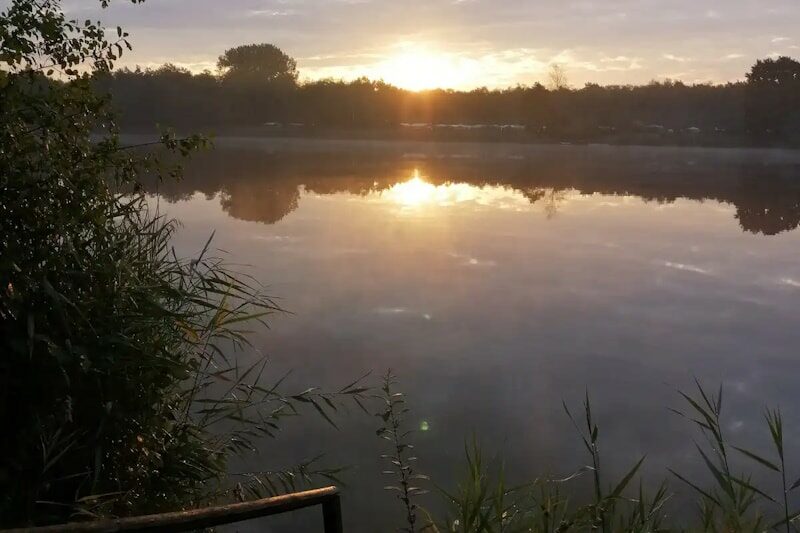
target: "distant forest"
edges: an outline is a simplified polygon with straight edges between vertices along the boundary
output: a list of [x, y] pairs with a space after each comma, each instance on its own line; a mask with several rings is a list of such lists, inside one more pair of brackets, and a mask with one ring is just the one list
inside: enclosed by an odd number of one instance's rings
[[541, 84], [496, 90], [482, 88], [466, 91], [440, 89], [414, 92], [365, 78], [349, 81], [329, 79], [299, 83], [296, 62], [273, 44], [245, 45], [226, 51], [219, 59], [217, 72], [193, 73], [170, 64], [154, 69], [120, 69], [99, 79], [98, 83], [111, 94], [121, 116], [120, 124], [129, 131], [149, 131], [157, 124], [178, 128], [241, 134], [314, 136], [388, 136], [425, 139], [485, 139], [554, 142], [608, 142], [658, 144], [749, 145], [800, 145], [800, 62], [788, 57], [759, 60], [746, 75], [745, 81], [721, 85], [701, 84], [688, 85], [678, 81], [655, 81], [643, 86], [602, 86], [590, 83], [581, 88], [571, 88], [560, 71], [547, 87]]

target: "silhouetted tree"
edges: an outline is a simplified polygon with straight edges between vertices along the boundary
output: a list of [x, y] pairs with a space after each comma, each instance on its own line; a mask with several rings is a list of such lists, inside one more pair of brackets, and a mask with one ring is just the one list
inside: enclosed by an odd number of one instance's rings
[[777, 59], [772, 59], [758, 60], [751, 70], [746, 76], [748, 83], [761, 86], [768, 86], [785, 87], [800, 83], [800, 62], [786, 56], [782, 56]]
[[777, 59], [758, 60], [747, 75], [747, 127], [755, 135], [770, 134], [782, 137], [800, 136], [800, 72], [800, 62], [784, 56]]
[[225, 51], [223, 55], [219, 57], [217, 65], [225, 81], [231, 81], [263, 83], [277, 83], [295, 85], [298, 76], [297, 72], [296, 61], [277, 47], [271, 44], [251, 44], [236, 47]]
[[225, 108], [224, 114], [237, 117], [239, 125], [260, 125], [266, 122], [285, 121], [289, 118], [287, 114], [296, 87], [297, 73], [296, 61], [272, 44], [252, 44], [229, 49], [219, 59], [217, 65], [220, 71], [222, 84], [227, 95], [223, 100]]
[[548, 76], [550, 84], [550, 88], [553, 90], [567, 89], [569, 85], [567, 75], [565, 69], [559, 64], [552, 64], [549, 69]]

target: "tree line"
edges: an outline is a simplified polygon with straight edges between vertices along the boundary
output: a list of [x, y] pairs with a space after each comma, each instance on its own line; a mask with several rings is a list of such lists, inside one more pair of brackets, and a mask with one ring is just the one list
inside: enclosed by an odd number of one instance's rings
[[156, 69], [122, 69], [107, 73], [98, 80], [100, 87], [110, 93], [121, 115], [121, 126], [133, 130], [151, 129], [156, 123], [187, 129], [236, 130], [301, 134], [329, 134], [336, 131], [404, 131], [407, 136], [460, 137], [491, 136], [560, 141], [627, 141], [767, 144], [800, 142], [800, 62], [788, 57], [760, 59], [746, 75], [745, 81], [722, 84], [690, 84], [668, 80], [636, 86], [586, 84], [583, 88], [568, 87], [563, 69], [558, 71], [560, 82], [547, 88], [540, 83], [493, 90], [479, 88], [468, 91], [441, 89], [414, 92], [363, 77], [350, 81], [327, 79], [299, 83], [296, 61], [272, 44], [245, 45], [228, 50], [219, 58], [217, 71], [197, 74], [168, 63]]

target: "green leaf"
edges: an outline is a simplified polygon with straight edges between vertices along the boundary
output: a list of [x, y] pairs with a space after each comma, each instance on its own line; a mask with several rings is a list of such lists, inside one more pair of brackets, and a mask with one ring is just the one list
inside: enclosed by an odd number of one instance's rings
[[716, 505], [721, 506], [721, 502], [715, 497], [708, 492], [702, 489], [697, 485], [670, 468], [666, 469], [684, 483], [709, 500], [715, 503]]
[[735, 446], [730, 446], [734, 449], [738, 451], [749, 458], [770, 469], [776, 472], [780, 472], [780, 468], [773, 463], [761, 457], [754, 453], [742, 448]]
[[633, 478], [645, 460], [645, 456], [643, 456], [634, 466], [622, 479], [612, 491], [608, 497], [614, 499], [619, 497], [623, 491]]
[[704, 452], [700, 446], [696, 445], [698, 451], [707, 467], [711, 472], [722, 490], [726, 492], [729, 497], [733, 498], [733, 489], [730, 483], [729, 476], [718, 469]]
[[735, 483], [749, 490], [758, 494], [768, 500], [774, 503], [777, 503], [775, 499], [770, 496], [753, 485], [749, 482], [731, 475], [730, 479]]

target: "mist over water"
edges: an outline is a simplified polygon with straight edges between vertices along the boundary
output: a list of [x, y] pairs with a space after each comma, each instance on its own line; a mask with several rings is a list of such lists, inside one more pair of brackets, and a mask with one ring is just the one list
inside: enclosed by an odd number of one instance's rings
[[[291, 314], [274, 317], [270, 330], [254, 334], [254, 347], [271, 356], [269, 381], [292, 369], [289, 386], [311, 384], [334, 390], [370, 370], [377, 375], [392, 367], [413, 411], [408, 423], [415, 428], [419, 467], [441, 486], [452, 486], [465, 441], [475, 432], [489, 453], [502, 453], [512, 482], [548, 473], [567, 475], [585, 462], [578, 439], [562, 411], [562, 399], [576, 408], [588, 388], [599, 425], [608, 468], [618, 472], [647, 452], [646, 478], [666, 477], [665, 465], [690, 473], [701, 470], [692, 453], [692, 428], [666, 408], [680, 405], [674, 388], [688, 388], [695, 376], [711, 386], [726, 383], [727, 429], [739, 442], [753, 445], [762, 401], [784, 406], [788, 443], [800, 437], [797, 391], [800, 296], [800, 155], [791, 152], [457, 144], [249, 141], [222, 140], [214, 151], [193, 161], [181, 183], [159, 185], [159, 208], [184, 223], [175, 243], [180, 253], [197, 252], [215, 230], [214, 245], [263, 283]], [[352, 466], [345, 476], [344, 516], [347, 531], [385, 531], [400, 513], [380, 474], [381, 441], [373, 436], [378, 421], [354, 409], [341, 416], [339, 432], [311, 413], [288, 424], [286, 432], [237, 470], [282, 468], [325, 452], [322, 464]], [[313, 509], [262, 524], [278, 531], [303, 530], [321, 519]], [[422, 502], [435, 507], [436, 496]]]

